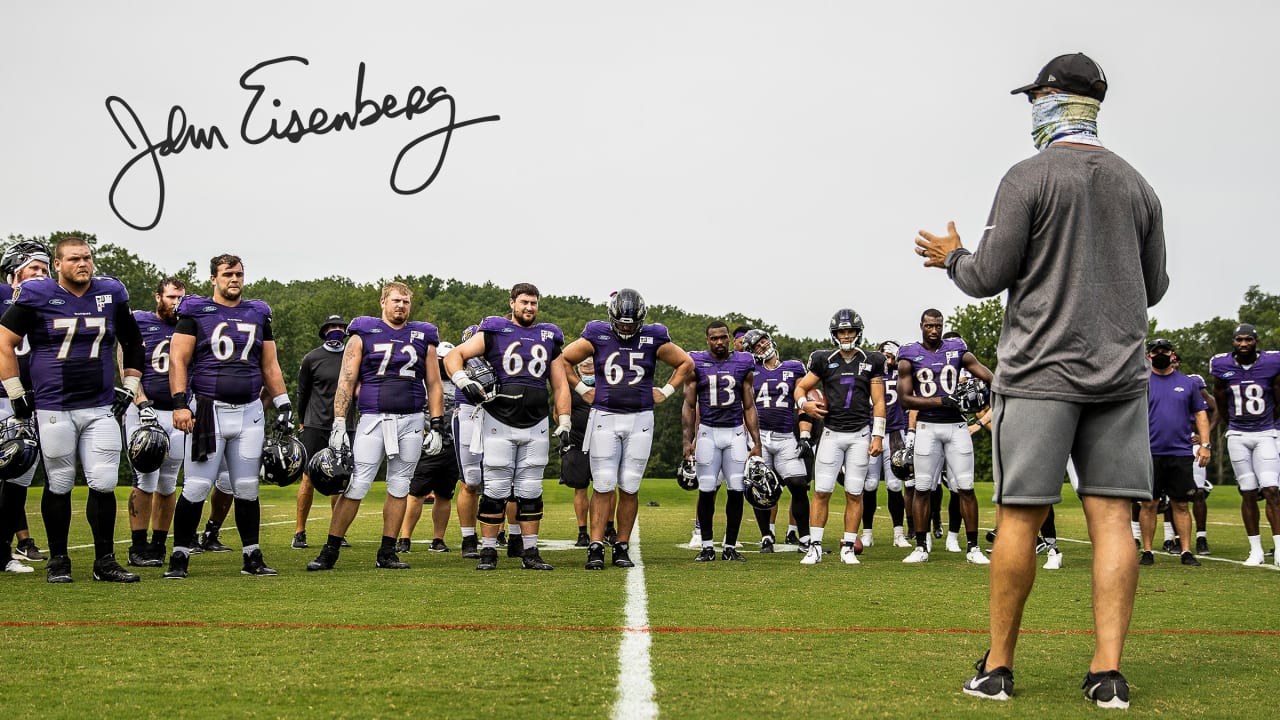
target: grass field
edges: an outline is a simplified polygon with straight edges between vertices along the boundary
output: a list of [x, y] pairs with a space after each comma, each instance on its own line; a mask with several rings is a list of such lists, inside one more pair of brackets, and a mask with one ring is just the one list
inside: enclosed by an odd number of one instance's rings
[[[551, 573], [523, 571], [503, 554], [498, 572], [480, 573], [459, 556], [456, 523], [445, 538], [455, 552], [438, 555], [415, 543], [409, 572], [374, 570], [383, 486], [377, 485], [348, 536], [353, 542], [332, 572], [304, 572], [328, 526], [328, 506], [318, 502], [309, 526], [312, 550], [291, 551], [294, 488], [263, 488], [263, 548], [278, 578], [241, 577], [239, 553], [196, 555], [186, 581], [160, 581], [160, 569], [141, 569], [143, 582], [124, 586], [93, 582], [83, 488], [77, 488], [72, 533], [75, 584], [47, 585], [43, 573], [0, 575], [4, 611], [0, 650], [7, 662], [0, 689], [4, 717], [394, 718], [399, 717], [600, 718], [615, 713], [629, 571], [584, 572], [584, 550], [567, 548], [576, 533], [568, 490], [548, 481], [543, 557], [558, 567]], [[985, 647], [987, 570], [937, 548], [929, 564], [904, 566], [905, 551], [890, 546], [890, 525], [882, 497], [874, 544], [855, 568], [834, 561], [803, 568], [796, 553], [756, 554], [754, 521], [743, 522], [748, 563], [695, 564], [687, 547], [695, 497], [670, 481], [646, 480], [642, 492], [640, 531], [654, 697], [659, 716], [671, 718], [826, 717], [1077, 717], [1094, 711], [1079, 690], [1092, 645], [1088, 582], [1089, 552], [1078, 502], [1065, 502], [1057, 517], [1066, 563], [1060, 572], [1041, 571], [1028, 607], [1016, 672], [1017, 694], [1009, 704], [975, 700], [958, 691]], [[1267, 699], [1280, 673], [1280, 572], [1239, 566], [1247, 551], [1234, 492], [1226, 487], [1210, 496], [1212, 560], [1191, 569], [1158, 552], [1156, 566], [1143, 569], [1124, 670], [1133, 687], [1132, 717], [1274, 718]], [[27, 502], [33, 533], [44, 548], [37, 488]], [[120, 558], [125, 558], [124, 489], [120, 489]], [[827, 535], [838, 539], [842, 503], [835, 504]], [[982, 527], [992, 525], [993, 509], [982, 497]], [[222, 540], [238, 547], [235, 530], [227, 528]], [[430, 538], [429, 524], [420, 526], [417, 541]]]

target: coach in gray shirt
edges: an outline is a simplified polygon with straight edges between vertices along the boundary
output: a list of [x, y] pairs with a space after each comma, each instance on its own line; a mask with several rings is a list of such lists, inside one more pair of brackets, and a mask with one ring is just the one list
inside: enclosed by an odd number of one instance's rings
[[1035, 579], [1035, 537], [1051, 505], [1059, 501], [1068, 457], [1074, 459], [1094, 554], [1093, 575], [1096, 642], [1084, 685], [1086, 698], [1104, 708], [1126, 708], [1130, 690], [1119, 668], [1136, 590], [1137, 568], [1129, 523], [1131, 502], [1152, 497], [1147, 422], [1146, 309], [1160, 300], [1168, 287], [1160, 202], [1147, 182], [1124, 160], [1100, 145], [1095, 120], [1108, 86], [1101, 68], [1084, 54], [1058, 56], [1042, 69], [1035, 82], [1013, 90], [1032, 101], [1033, 135], [1039, 154], [1012, 167], [1000, 183], [984, 236], [975, 253], [963, 249], [952, 222], [943, 237], [920, 231], [915, 249], [929, 267], [943, 267], [961, 290], [978, 298], [1008, 291], [993, 388], [993, 462], [999, 533], [990, 564], [990, 649], [963, 690], [977, 697], [1006, 701], [1012, 693], [1014, 652], [1024, 606]]

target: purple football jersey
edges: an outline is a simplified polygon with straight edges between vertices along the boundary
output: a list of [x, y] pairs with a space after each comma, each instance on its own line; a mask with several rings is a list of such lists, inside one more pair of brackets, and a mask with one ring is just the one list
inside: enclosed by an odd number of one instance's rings
[[826, 397], [828, 412], [824, 420], [826, 428], [839, 432], [858, 432], [870, 425], [872, 412], [870, 386], [872, 378], [883, 377], [885, 370], [885, 356], [878, 352], [866, 353], [859, 349], [847, 360], [837, 350], [819, 350], [811, 353], [807, 370], [819, 378], [821, 389]]
[[755, 400], [760, 430], [784, 433], [792, 433], [796, 423], [796, 412], [793, 396], [795, 384], [805, 375], [805, 369], [802, 363], [796, 360], [787, 360], [770, 370], [762, 364], [756, 364], [753, 382], [755, 393]]
[[1197, 412], [1207, 410], [1207, 404], [1191, 379], [1180, 372], [1175, 371], [1165, 376], [1152, 373], [1150, 378], [1149, 401], [1149, 431], [1151, 455], [1191, 457], [1192, 453], [1190, 438], [1195, 428], [1193, 415]]
[[51, 410], [70, 410], [110, 405], [114, 398], [116, 314], [120, 306], [127, 306], [128, 294], [123, 285], [114, 278], [100, 276], [91, 278], [88, 290], [79, 298], [63, 288], [53, 278], [33, 278], [23, 282], [16, 295], [15, 304], [27, 307], [35, 311], [39, 321], [29, 334], [32, 380], [36, 408]]
[[1276, 375], [1280, 373], [1280, 352], [1274, 351], [1260, 352], [1254, 363], [1247, 368], [1241, 367], [1230, 352], [1214, 356], [1210, 362], [1210, 374], [1227, 385], [1227, 412], [1229, 429], [1244, 432], [1268, 431], [1275, 427], [1274, 413], [1275, 401], [1272, 384]]
[[708, 351], [694, 351], [689, 354], [694, 363], [698, 397], [699, 423], [711, 427], [735, 427], [743, 424], [743, 382], [752, 375], [755, 368], [754, 358], [747, 352], [731, 352], [725, 360], [718, 360]]
[[244, 404], [258, 399], [262, 389], [261, 357], [264, 338], [271, 321], [271, 310], [265, 302], [258, 300], [244, 300], [235, 306], [221, 305], [208, 298], [189, 294], [179, 303], [178, 314], [180, 318], [191, 318], [198, 328], [193, 358], [189, 368], [189, 382], [193, 393], [229, 403]]
[[156, 408], [162, 410], [173, 410], [173, 404], [169, 381], [170, 347], [173, 333], [176, 326], [166, 322], [154, 312], [146, 311], [134, 311], [133, 315], [140, 329], [143, 339], [146, 360], [142, 373], [142, 389], [148, 400], [152, 401]]
[[907, 430], [909, 426], [909, 417], [899, 401], [899, 397], [897, 389], [898, 379], [898, 371], [896, 363], [891, 364], [887, 363], [885, 377], [886, 431], [887, 432], [895, 432]]
[[[30, 341], [25, 335], [15, 351], [19, 366], [19, 376], [25, 388], [33, 389], [30, 367]], [[0, 283], [0, 314], [13, 304], [13, 298], [14, 290], [12, 286]], [[0, 386], [0, 397], [7, 397], [7, 393]]]
[[[910, 343], [901, 347], [898, 358], [909, 362], [912, 368], [912, 375], [914, 395], [925, 398], [953, 396], [959, 382], [962, 366], [961, 359], [968, 349], [964, 341], [958, 338], [943, 339], [937, 351], [931, 351], [919, 342]], [[955, 408], [939, 407], [919, 411], [918, 420], [923, 422], [956, 423], [965, 421], [963, 415]]]
[[594, 347], [595, 391], [593, 407], [615, 413], [634, 413], [653, 409], [653, 389], [658, 349], [671, 341], [667, 328], [660, 324], [644, 324], [637, 333], [627, 340], [619, 339], [607, 321], [589, 321], [580, 335]]
[[491, 316], [481, 322], [479, 330], [485, 337], [485, 357], [493, 367], [498, 381], [498, 396], [484, 405], [486, 411], [500, 422], [518, 428], [528, 428], [546, 420], [549, 394], [547, 389], [552, 361], [559, 356], [563, 345], [563, 332], [553, 324], [539, 322], [527, 328], [506, 317]]
[[394, 328], [379, 318], [362, 316], [352, 319], [347, 329], [348, 335], [360, 337], [362, 344], [362, 356], [359, 368], [360, 391], [357, 405], [362, 414], [404, 414], [422, 412], [426, 399], [425, 387], [427, 354], [430, 346], [439, 345], [439, 335], [436, 327], [430, 323], [418, 321], [407, 322], [401, 328]]

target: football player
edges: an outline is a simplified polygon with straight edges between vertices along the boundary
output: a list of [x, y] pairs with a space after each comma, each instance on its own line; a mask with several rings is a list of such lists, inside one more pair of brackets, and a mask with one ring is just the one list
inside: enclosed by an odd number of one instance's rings
[[433, 534], [429, 552], [450, 552], [444, 540], [459, 478], [459, 467], [453, 427], [456, 404], [456, 388], [444, 373], [443, 359], [454, 347], [452, 343], [441, 341], [437, 347], [438, 367], [441, 383], [445, 422], [444, 427], [443, 451], [433, 455], [423, 454], [416, 465], [411, 479], [405, 514], [396, 544], [396, 553], [411, 552], [411, 538], [422, 513], [428, 495], [434, 495], [431, 514]]
[[696, 562], [715, 561], [712, 525], [721, 472], [727, 489], [726, 513], [726, 530], [722, 556], [724, 560], [746, 562], [736, 548], [745, 499], [744, 475], [749, 456], [762, 462], [753, 380], [755, 361], [749, 353], [731, 351], [732, 342], [728, 328], [723, 322], [713, 321], [706, 328], [707, 350], [688, 353], [693, 369], [684, 384], [684, 403], [682, 408], [683, 458], [695, 458], [699, 489], [697, 508], [702, 548]]
[[[29, 534], [25, 509], [26, 495], [37, 469], [35, 464], [18, 477], [5, 481], [0, 489], [0, 568], [7, 572], [28, 573], [34, 570], [12, 556], [34, 561], [46, 560]], [[0, 273], [6, 281], [0, 285], [0, 306], [6, 309], [13, 304], [14, 290], [24, 281], [32, 277], [48, 277], [51, 252], [47, 246], [37, 241], [24, 240], [11, 245], [0, 258]], [[19, 362], [20, 376], [25, 387], [31, 387], [29, 344], [24, 338], [16, 353]], [[6, 395], [0, 391], [0, 422], [13, 416], [12, 408]], [[8, 546], [16, 534], [18, 541], [16, 551], [11, 554]]]
[[[585, 452], [571, 451], [562, 456], [559, 483], [573, 490], [573, 503], [575, 518], [578, 524], [578, 534], [575, 547], [589, 548], [590, 544], [589, 523], [590, 489], [592, 482], [590, 459]], [[589, 356], [566, 374], [566, 383], [575, 387], [571, 397], [571, 421], [570, 448], [575, 450], [583, 448], [595, 392], [595, 373], [594, 358]], [[612, 519], [616, 506], [616, 491], [610, 506], [605, 533], [607, 537], [611, 529], [616, 538], [616, 532]]]
[[[374, 567], [385, 569], [409, 569], [399, 558], [394, 547], [404, 519], [411, 478], [421, 454], [435, 455], [444, 453], [444, 403], [436, 348], [439, 343], [438, 328], [427, 322], [409, 320], [413, 294], [406, 284], [392, 281], [382, 286], [380, 319], [364, 315], [351, 321], [333, 408], [334, 421], [328, 445], [337, 452], [352, 452], [355, 466], [348, 486], [335, 506], [327, 540], [316, 559], [306, 565], [308, 571], [332, 570], [339, 556], [342, 540], [385, 458], [387, 491], [383, 507], [383, 532]], [[358, 383], [360, 389], [357, 406], [360, 412], [354, 443], [350, 445], [346, 419]], [[430, 413], [429, 430], [424, 431], [424, 405]]]
[[[755, 401], [762, 448], [761, 456], [791, 493], [790, 513], [796, 524], [798, 541], [805, 544], [810, 538], [809, 519], [808, 477], [796, 431], [797, 415], [792, 389], [806, 371], [804, 365], [798, 360], [782, 360], [769, 334], [762, 330], [752, 329], [744, 336], [743, 345], [756, 361], [754, 373]], [[755, 510], [762, 534], [760, 553], [771, 553], [777, 540], [770, 528], [770, 510]]]
[[[509, 302], [510, 314], [505, 317], [490, 317], [482, 321], [476, 334], [454, 349], [444, 361], [453, 382], [476, 404], [487, 399], [484, 389], [467, 375], [463, 368], [468, 358], [484, 357], [492, 367], [498, 382], [497, 396], [487, 400], [482, 427], [483, 487], [477, 511], [483, 534], [478, 570], [494, 570], [497, 566], [497, 538], [505, 513], [507, 499], [515, 494], [524, 569], [553, 570], [541, 557], [537, 547], [537, 535], [543, 512], [542, 475], [549, 458], [548, 415], [548, 382], [553, 390], [557, 424], [554, 432], [562, 448], [567, 446], [570, 429], [570, 401], [563, 373], [552, 370], [563, 346], [563, 332], [553, 324], [537, 322], [540, 294], [535, 285], [520, 282], [511, 289]], [[509, 555], [516, 539], [508, 538]]]
[[[884, 390], [885, 358], [880, 352], [867, 353], [859, 347], [864, 328], [862, 317], [852, 309], [842, 308], [835, 312], [829, 321], [829, 331], [836, 350], [816, 350], [810, 356], [806, 373], [796, 386], [794, 395], [799, 411], [824, 421], [824, 428], [817, 446], [815, 458], [814, 496], [811, 511], [811, 543], [800, 562], [806, 566], [820, 563], [824, 551], [822, 547], [831, 494], [843, 469], [846, 506], [840, 561], [845, 564], [859, 564], [855, 545], [862, 514], [862, 496], [871, 459], [881, 457], [886, 429], [885, 394]], [[825, 404], [807, 399], [807, 393], [819, 387], [825, 396]]]
[[[589, 358], [593, 359], [594, 383], [589, 387], [584, 383], [574, 386], [577, 394], [584, 395], [589, 388], [593, 393], [589, 428], [580, 446], [569, 451], [588, 454], [593, 489], [586, 570], [604, 569], [606, 531], [616, 495], [617, 537], [611, 548], [611, 563], [617, 567], [634, 567], [628, 553], [630, 536], [636, 519], [641, 478], [649, 458], [654, 433], [653, 406], [668, 399], [690, 374], [693, 366], [688, 354], [671, 340], [665, 325], [644, 323], [648, 307], [638, 291], [626, 287], [613, 294], [608, 305], [609, 321], [588, 321], [579, 338], [567, 346], [557, 363], [558, 372], [567, 378], [572, 366]], [[656, 389], [655, 373], [659, 360], [675, 370], [669, 382]]]
[[[318, 331], [322, 343], [304, 356], [299, 367], [297, 386], [302, 425], [301, 439], [310, 458], [327, 446], [330, 432], [333, 425], [333, 402], [339, 382], [348, 325], [340, 315], [329, 315], [321, 324]], [[306, 525], [316, 492], [305, 470], [296, 493], [295, 532], [291, 542], [292, 549], [307, 549]], [[351, 413], [347, 419], [348, 435], [353, 435], [355, 428], [355, 413]], [[329, 498], [331, 509], [336, 505], [339, 495], [335, 494]]]
[[[479, 539], [476, 534], [476, 524], [483, 477], [482, 448], [482, 436], [478, 431], [483, 425], [484, 405], [472, 401], [452, 381], [450, 374], [446, 370], [445, 375], [455, 387], [454, 398], [453, 435], [457, 448], [459, 468], [463, 483], [457, 496], [456, 507], [461, 538], [461, 557], [465, 559], [479, 559]], [[478, 332], [479, 326], [473, 324], [464, 329], [460, 341], [464, 343]]]
[[[1280, 548], [1280, 456], [1277, 452], [1275, 417], [1277, 394], [1280, 390], [1280, 351], [1258, 351], [1256, 327], [1244, 322], [1235, 328], [1233, 335], [1233, 352], [1215, 355], [1210, 361], [1210, 373], [1215, 379], [1214, 397], [1219, 408], [1225, 408], [1228, 422], [1227, 449], [1242, 498], [1241, 513], [1250, 549], [1244, 565], [1261, 566], [1265, 558], [1260, 533], [1258, 502], [1259, 489], [1266, 502], [1266, 513], [1272, 532], [1274, 546]], [[1276, 553], [1274, 562], [1280, 566], [1280, 553]]]
[[886, 452], [881, 453], [879, 460], [870, 462], [863, 495], [863, 532], [862, 541], [865, 548], [874, 544], [873, 524], [877, 503], [877, 491], [880, 481], [884, 481], [888, 498], [887, 503], [893, 525], [893, 547], [911, 547], [906, 539], [903, 526], [905, 511], [902, 480], [895, 475], [892, 468], [892, 455], [905, 447], [914, 447], [915, 432], [906, 411], [898, 401], [897, 382], [898, 375], [897, 358], [900, 345], [892, 340], [880, 343], [878, 350], [886, 358], [885, 393], [886, 415], [886, 430], [889, 447]]
[[[126, 438], [131, 438], [144, 420], [158, 424], [169, 436], [169, 452], [158, 469], [148, 472], [133, 472], [134, 480], [128, 503], [132, 543], [128, 550], [128, 564], [141, 567], [161, 567], [165, 558], [168, 532], [171, 527], [176, 499], [176, 480], [183, 461], [184, 434], [172, 426], [172, 395], [169, 388], [170, 345], [177, 319], [176, 310], [186, 292], [186, 283], [177, 277], [165, 277], [156, 287], [154, 311], [134, 311], [133, 315], [142, 333], [146, 361], [143, 366], [142, 382], [134, 404], [128, 408], [124, 420]], [[146, 539], [149, 527], [152, 532], [151, 542]]]
[[931, 308], [922, 313], [920, 325], [923, 340], [902, 347], [899, 359], [899, 392], [905, 408], [918, 410], [914, 459], [916, 491], [912, 509], [916, 531], [916, 548], [903, 561], [909, 563], [927, 562], [929, 555], [928, 542], [921, 529], [927, 526], [929, 515], [928, 494], [939, 486], [945, 463], [951, 491], [958, 494], [968, 542], [967, 562], [983, 565], [991, 563], [978, 545], [978, 514], [974, 483], [973, 445], [967, 422], [954, 396], [963, 369], [990, 385], [992, 372], [975, 357], [961, 338], [943, 339], [943, 317], [941, 311]]
[[225, 461], [234, 496], [234, 511], [243, 554], [242, 575], [273, 576], [278, 573], [265, 563], [259, 544], [261, 519], [259, 480], [266, 430], [261, 394], [265, 388], [277, 412], [274, 423], [281, 432], [293, 431], [292, 408], [277, 357], [269, 306], [261, 300], [243, 298], [244, 267], [239, 257], [227, 253], [210, 259], [211, 298], [188, 294], [178, 306], [178, 321], [171, 343], [169, 375], [174, 427], [187, 433], [183, 488], [174, 513], [174, 547], [164, 579], [187, 578], [191, 542], [194, 538], [204, 504]]
[[[46, 568], [49, 583], [67, 583], [73, 581], [68, 548], [72, 492], [78, 459], [90, 488], [86, 513], [92, 531], [95, 557], [93, 579], [114, 582], [135, 582], [140, 578], [121, 567], [114, 557], [115, 493], [122, 442], [118, 421], [139, 389], [144, 357], [141, 333], [129, 307], [127, 290], [117, 279], [96, 275], [91, 247], [83, 237], [68, 235], [59, 239], [54, 248], [54, 268], [59, 278], [37, 277], [20, 284], [13, 303], [0, 320], [0, 376], [17, 418], [29, 420], [38, 409], [40, 445], [48, 481], [40, 504], [52, 554]], [[31, 345], [32, 394], [28, 393], [19, 375], [17, 351], [25, 336]], [[118, 339], [124, 352], [122, 389], [114, 390], [113, 347]]]

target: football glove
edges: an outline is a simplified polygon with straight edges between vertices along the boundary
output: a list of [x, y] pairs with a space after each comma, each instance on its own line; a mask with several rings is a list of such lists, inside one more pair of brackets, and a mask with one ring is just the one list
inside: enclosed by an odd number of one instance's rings
[[20, 420], [26, 420], [31, 418], [34, 413], [33, 399], [31, 392], [25, 392], [21, 395], [10, 398], [13, 412], [15, 417]]
[[350, 439], [347, 430], [345, 421], [339, 421], [334, 423], [331, 429], [328, 446], [338, 453], [344, 450], [349, 450], [350, 444]]
[[118, 387], [114, 389], [114, 397], [111, 408], [112, 413], [118, 422], [123, 422], [123, 419], [129, 405], [133, 403], [135, 396], [134, 392], [126, 388]]
[[558, 423], [555, 434], [559, 444], [559, 452], [562, 456], [570, 451], [570, 445], [571, 419], [568, 414], [559, 416]]
[[424, 433], [423, 448], [423, 452], [427, 457], [439, 455], [443, 450], [444, 426], [443, 417], [438, 416], [430, 418], [429, 425], [429, 429]]
[[159, 421], [158, 416], [154, 408], [154, 403], [150, 400], [145, 400], [138, 405], [139, 419], [142, 424], [153, 424], [158, 425]]
[[283, 434], [289, 434], [293, 432], [293, 412], [291, 403], [285, 403], [277, 407], [277, 413], [275, 419], [275, 424], [277, 431]]
[[479, 405], [486, 401], [486, 394], [483, 387], [475, 381], [468, 378], [459, 386], [466, 398], [473, 403]]

